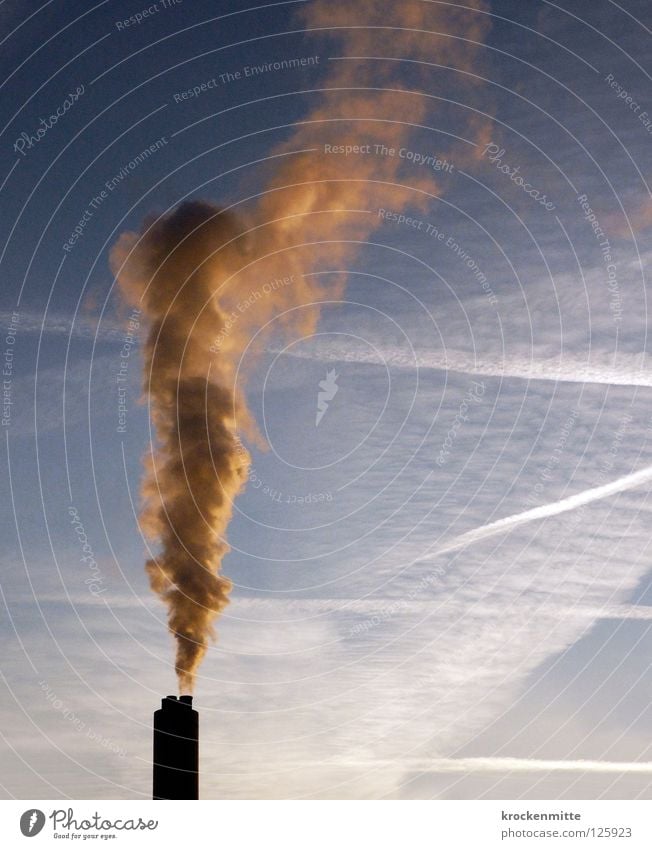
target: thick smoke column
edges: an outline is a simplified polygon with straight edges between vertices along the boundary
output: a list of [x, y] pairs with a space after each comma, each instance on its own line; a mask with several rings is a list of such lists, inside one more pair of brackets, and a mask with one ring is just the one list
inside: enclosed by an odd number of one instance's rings
[[140, 238], [126, 233], [113, 251], [112, 260], [119, 268], [119, 285], [127, 300], [140, 304], [150, 324], [144, 352], [145, 387], [155, 432], [155, 445], [143, 485], [144, 505], [140, 522], [146, 534], [161, 545], [161, 555], [145, 564], [152, 588], [169, 606], [169, 626], [178, 643], [176, 666], [182, 692], [192, 691], [192, 676], [205, 651], [212, 621], [226, 603], [231, 583], [218, 572], [227, 547], [224, 538], [234, 498], [244, 484], [249, 459], [235, 435], [239, 407], [233, 389], [231, 362], [227, 355], [212, 361], [209, 352], [211, 338], [224, 319], [214, 296], [222, 275], [229, 272], [229, 250], [223, 245], [236, 236], [232, 220], [204, 203], [187, 203], [149, 227]]
[[[178, 643], [176, 666], [182, 692], [191, 692], [194, 676], [212, 634], [212, 623], [226, 603], [231, 584], [220, 572], [233, 501], [245, 483], [250, 459], [236, 433], [256, 433], [235, 382], [235, 371], [241, 353], [262, 325], [280, 315], [273, 328], [291, 338], [314, 330], [321, 300], [338, 298], [344, 284], [343, 274], [330, 276], [327, 291], [308, 276], [315, 268], [338, 270], [378, 224], [377, 208], [425, 208], [441, 190], [431, 169], [416, 166], [398, 152], [407, 146], [415, 125], [442, 112], [442, 103], [414, 92], [428, 91], [433, 62], [461, 71], [471, 94], [477, 83], [471, 72], [488, 26], [484, 0], [467, 0], [465, 9], [410, 0], [388, 5], [384, 0], [359, 0], [355, 3], [318, 0], [301, 9], [302, 24], [335, 42], [336, 56], [377, 58], [333, 61], [316, 106], [276, 152], [282, 155], [256, 207], [243, 210], [240, 220], [203, 202], [184, 203], [170, 214], [146, 223], [140, 234], [124, 233], [110, 256], [123, 299], [141, 308], [149, 327], [144, 354], [144, 387], [155, 432], [143, 485], [142, 527], [161, 552], [146, 565], [151, 585], [169, 607], [169, 626]], [[486, 126], [473, 112], [462, 110], [468, 143], [457, 152], [458, 162], [474, 156], [474, 139], [486, 134]], [[365, 155], [346, 156], [339, 152], [352, 145], [365, 145]], [[227, 320], [244, 297], [249, 307], [233, 323]], [[405, 86], [406, 65], [389, 58], [409, 59], [410, 93]], [[248, 298], [266, 284], [272, 293], [265, 297]], [[291, 283], [277, 287], [269, 282], [281, 279]]]

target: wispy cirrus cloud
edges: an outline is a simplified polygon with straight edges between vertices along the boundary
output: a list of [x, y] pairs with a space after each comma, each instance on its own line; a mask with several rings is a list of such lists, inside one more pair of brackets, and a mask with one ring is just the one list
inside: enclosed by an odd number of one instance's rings
[[[80, 340], [92, 340], [96, 339], [101, 342], [109, 342], [122, 340], [125, 334], [125, 323], [111, 317], [103, 318], [99, 325], [97, 317], [82, 314], [78, 314], [74, 322], [68, 314], [52, 313], [46, 316], [34, 312], [18, 310], [18, 321], [16, 322], [18, 334], [25, 334], [41, 336], [62, 336]], [[0, 312], [0, 327], [6, 327], [11, 324], [14, 313], [5, 310]]]
[[621, 352], [614, 354], [592, 352], [588, 358], [574, 354], [552, 357], [479, 357], [460, 351], [445, 349], [440, 351], [414, 350], [392, 346], [375, 346], [375, 350], [353, 342], [323, 342], [319, 340], [282, 352], [289, 356], [332, 363], [336, 362], [364, 364], [401, 369], [422, 369], [458, 372], [472, 375], [559, 382], [592, 383], [612, 385], [652, 387], [652, 364], [646, 352], [636, 354]]

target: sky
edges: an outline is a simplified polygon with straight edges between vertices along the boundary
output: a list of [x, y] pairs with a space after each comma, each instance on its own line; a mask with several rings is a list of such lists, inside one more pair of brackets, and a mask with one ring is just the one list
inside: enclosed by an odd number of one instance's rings
[[[216, 323], [214, 344], [233, 341], [237, 383], [262, 439], [241, 433], [252, 459], [246, 485], [234, 502], [223, 569], [234, 587], [197, 676], [194, 699], [201, 716], [201, 797], [205, 799], [652, 798], [651, 630], [652, 376], [647, 348], [647, 267], [652, 257], [650, 8], [646, 0], [553, 2], [399, 0], [389, 13], [373, 0], [352, 4], [314, 0], [259, 4], [109, 0], [87, 4], [4, 0], [0, 4], [2, 115], [0, 131], [0, 321], [3, 343], [0, 731], [2, 798], [149, 798], [151, 791], [151, 714], [177, 686], [166, 609], [150, 588], [143, 564], [158, 551], [139, 524], [143, 457], [155, 436], [141, 380], [149, 320], [121, 295], [111, 257], [118, 240], [191, 200], [228, 208], [242, 225], [255, 258], [264, 215], [287, 216], [275, 259], [252, 260], [243, 291], [264, 291], [265, 318], [245, 307], [236, 333]], [[285, 310], [314, 310], [314, 292], [320, 313], [310, 328], [284, 320]], [[286, 188], [296, 162], [309, 204]], [[327, 177], [352, 191], [320, 195]]]

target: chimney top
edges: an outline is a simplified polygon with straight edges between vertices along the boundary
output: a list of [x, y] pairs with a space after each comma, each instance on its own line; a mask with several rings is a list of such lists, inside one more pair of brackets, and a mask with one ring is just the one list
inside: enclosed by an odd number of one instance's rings
[[182, 695], [178, 697], [175, 695], [168, 695], [162, 699], [162, 709], [175, 709], [182, 707], [188, 707], [192, 708], [193, 696], [191, 695]]

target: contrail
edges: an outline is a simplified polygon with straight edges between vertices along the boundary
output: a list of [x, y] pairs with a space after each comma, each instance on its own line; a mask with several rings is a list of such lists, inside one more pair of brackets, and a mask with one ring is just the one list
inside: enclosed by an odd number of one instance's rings
[[[121, 340], [125, 333], [125, 323], [112, 318], [103, 319], [102, 325], [98, 327], [97, 319], [84, 315], [78, 315], [73, 323], [70, 316], [57, 313], [50, 313], [46, 321], [41, 313], [19, 311], [19, 325], [21, 334], [50, 335], [69, 337], [84, 340], [97, 340], [101, 342], [110, 342]], [[14, 313], [6, 311], [0, 311], [0, 327], [6, 327], [11, 323]]]
[[[605, 773], [652, 773], [652, 762], [625, 762], [590, 760], [547, 760], [506, 757], [471, 757], [467, 758], [438, 758], [399, 765], [414, 771], [445, 773], [510, 772], [582, 772]], [[368, 765], [370, 770], [381, 766], [396, 767], [398, 763], [389, 761], [375, 761]], [[348, 766], [367, 766], [362, 763], [355, 763]]]
[[[408, 92], [400, 65], [394, 62], [344, 61], [344, 57], [400, 57], [429, 60], [459, 71], [474, 71], [489, 26], [486, 0], [467, 0], [463, 8], [410, 0], [389, 4], [375, 0], [346, 3], [318, 0], [301, 5], [300, 24], [330, 40], [342, 61], [329, 63], [314, 107], [273, 153], [273, 167], [256, 202], [241, 209], [239, 217], [201, 201], [185, 202], [169, 214], [149, 217], [139, 233], [123, 233], [110, 256], [123, 301], [140, 309], [148, 332], [144, 345], [144, 386], [154, 431], [142, 488], [141, 526], [160, 552], [145, 564], [152, 588], [168, 606], [168, 625], [177, 642], [176, 668], [181, 692], [190, 692], [217, 616], [227, 603], [231, 582], [220, 573], [234, 501], [247, 480], [250, 456], [237, 434], [256, 439], [256, 430], [239, 380], [252, 358], [254, 337], [258, 346], [269, 343], [259, 331], [273, 323], [275, 338], [286, 340], [315, 332], [321, 301], [341, 298], [345, 276], [331, 277], [325, 289], [317, 280], [315, 270], [344, 268], [358, 245], [365, 242], [381, 219], [367, 212], [375, 208], [424, 209], [442, 189], [432, 169], [417, 167], [399, 151], [409, 151], [414, 124], [422, 124], [438, 105], [422, 95], [433, 84], [430, 65], [414, 64]], [[479, 121], [470, 111], [461, 136], [472, 142], [455, 156], [458, 164], [479, 148], [473, 140], [486, 137], [489, 120]], [[471, 72], [460, 78], [467, 104], [473, 102], [478, 79]]]
[[317, 343], [309, 347], [295, 348], [282, 352], [289, 356], [326, 362], [349, 362], [413, 370], [418, 369], [437, 370], [492, 377], [598, 384], [652, 387], [652, 369], [647, 367], [647, 354], [605, 354], [599, 357], [592, 353], [592, 362], [585, 361], [576, 356], [560, 358], [523, 358], [507, 357], [503, 360], [491, 359], [480, 359], [460, 351], [412, 351], [398, 347], [375, 346], [375, 353], [353, 344], [329, 344]]
[[640, 470], [617, 479], [607, 484], [592, 488], [552, 503], [544, 505], [507, 517], [465, 533], [432, 554], [418, 559], [427, 560], [438, 555], [462, 548], [486, 538], [503, 532], [522, 524], [547, 518], [577, 509], [591, 503], [640, 486], [652, 481], [652, 466], [647, 466]]

